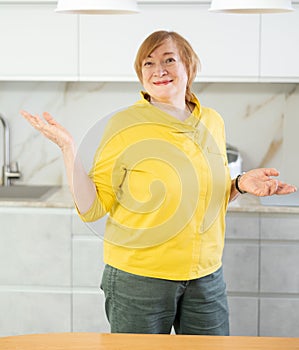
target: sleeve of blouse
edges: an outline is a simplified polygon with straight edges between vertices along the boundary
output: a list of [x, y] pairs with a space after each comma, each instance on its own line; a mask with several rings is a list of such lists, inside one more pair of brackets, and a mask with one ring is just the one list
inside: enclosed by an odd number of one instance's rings
[[105, 130], [105, 133], [95, 154], [92, 167], [89, 173], [89, 176], [95, 184], [97, 195], [92, 205], [86, 213], [79, 213], [78, 207], [77, 211], [81, 219], [86, 222], [96, 221], [108, 213], [117, 201], [116, 195], [119, 183], [118, 179], [121, 179], [122, 168], [117, 164], [119, 164], [118, 160], [121, 154], [123, 147], [121, 133], [115, 132], [115, 128], [109, 123]]

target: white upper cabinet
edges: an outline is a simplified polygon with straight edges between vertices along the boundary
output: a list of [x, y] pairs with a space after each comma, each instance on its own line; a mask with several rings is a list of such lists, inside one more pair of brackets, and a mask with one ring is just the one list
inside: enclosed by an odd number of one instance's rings
[[149, 34], [157, 30], [173, 30], [181, 34], [188, 40], [200, 57], [202, 68], [196, 80], [210, 82], [249, 82], [266, 81], [299, 82], [299, 5], [297, 0], [295, 5], [296, 11], [292, 13], [259, 15], [252, 14], [244, 15], [212, 13], [208, 11], [209, 3], [203, 0], [142, 0], [138, 1], [141, 12], [135, 15], [80, 15], [60, 14], [55, 12], [56, 0], [0, 0], [0, 80], [91, 81], [138, 81], [133, 66], [138, 47]]
[[295, 11], [291, 13], [270, 15], [262, 15], [261, 24], [261, 71], [260, 75], [263, 80], [276, 81], [299, 81], [299, 5], [294, 5]]
[[69, 16], [58, 14], [54, 12], [55, 4], [7, 4], [7, 2], [0, 4], [0, 45], [1, 49], [0, 60], [0, 80], [71, 80], [78, 79], [78, 33], [77, 29], [78, 21], [78, 16]]
[[81, 15], [79, 27], [80, 39], [80, 80], [137, 81], [133, 66], [136, 53], [141, 43], [151, 32], [162, 29], [173, 30], [187, 38], [199, 56], [202, 64], [202, 69], [198, 76], [199, 81], [257, 81], [259, 71], [259, 15], [244, 15], [240, 16], [209, 13], [207, 4], [174, 2], [167, 4], [161, 0], [161, 3], [151, 4], [147, 2], [139, 5], [141, 13], [137, 15], [99, 16]]

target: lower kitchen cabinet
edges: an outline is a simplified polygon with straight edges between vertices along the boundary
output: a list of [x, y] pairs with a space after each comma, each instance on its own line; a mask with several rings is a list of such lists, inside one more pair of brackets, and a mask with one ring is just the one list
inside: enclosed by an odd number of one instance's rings
[[[61, 332], [110, 332], [109, 326], [105, 313], [104, 296], [100, 286], [103, 269], [103, 236], [105, 219], [101, 220], [96, 227], [85, 224], [80, 220], [75, 210], [71, 208], [46, 208], [0, 207], [0, 220], [1, 224], [0, 239], [0, 336], [34, 333]], [[282, 336], [299, 337], [299, 274], [298, 270], [299, 256], [299, 213], [250, 212], [230, 210], [227, 214], [227, 225], [226, 242], [223, 260], [224, 272], [227, 285], [230, 313], [231, 335], [270, 336]]]
[[238, 212], [228, 211], [227, 216], [226, 245], [225, 245], [223, 261], [225, 278], [226, 278], [230, 311], [231, 335], [280, 336], [299, 337], [299, 315], [298, 311], [299, 303], [299, 272], [298, 268], [299, 260], [299, 213], [259, 212]]
[[105, 316], [103, 294], [99, 289], [99, 283], [103, 269], [102, 256], [102, 241], [88, 226], [82, 223], [73, 209], [54, 208], [0, 207], [0, 214], [1, 229], [0, 234], [0, 336], [37, 333], [82, 331], [99, 332], [109, 332], [108, 323]]
[[230, 327], [232, 335], [258, 336], [259, 332], [258, 328], [259, 306], [259, 234], [259, 229], [260, 219], [258, 213], [236, 212], [228, 212], [226, 219], [226, 239], [224, 251], [223, 262], [224, 275], [227, 285], [228, 297], [230, 313]]
[[0, 336], [30, 333], [67, 332], [71, 330], [71, 277], [70, 273], [71, 265], [71, 251], [70, 242], [71, 238], [70, 225], [70, 210], [64, 209], [41, 209], [14, 207], [12, 208], [0, 208], [0, 220], [1, 224], [0, 241]]
[[231, 335], [253, 336], [257, 336], [259, 332], [258, 331], [259, 304], [259, 299], [255, 296], [235, 296], [229, 295], [228, 300], [230, 316], [230, 331]]
[[261, 228], [260, 277], [260, 290], [261, 294], [260, 303], [260, 331], [263, 336], [280, 336], [299, 337], [299, 268], [299, 215], [287, 213], [279, 213], [275, 214], [265, 213], [261, 215]]
[[270, 295], [266, 298], [261, 298], [260, 303], [260, 331], [261, 335], [266, 336], [293, 337], [299, 337], [299, 318], [298, 314], [299, 306], [299, 299], [298, 295], [295, 297], [291, 295], [287, 296], [288, 295], [272, 297]]
[[82, 222], [76, 213], [72, 214], [72, 245], [73, 257], [72, 261], [73, 291], [73, 332], [110, 332], [109, 324], [106, 318], [104, 304], [104, 296], [103, 292], [100, 288], [100, 284], [104, 266], [103, 261], [103, 236], [105, 225], [105, 218], [98, 221], [98, 227], [94, 228], [93, 224], [86, 224]]
[[45, 290], [44, 288], [36, 286], [31, 288], [25, 287], [18, 288], [10, 286], [5, 286], [1, 285], [0, 296], [0, 308], [1, 312], [0, 319], [0, 337], [5, 336], [26, 334], [39, 333], [44, 333], [71, 332], [71, 293], [51, 289]]

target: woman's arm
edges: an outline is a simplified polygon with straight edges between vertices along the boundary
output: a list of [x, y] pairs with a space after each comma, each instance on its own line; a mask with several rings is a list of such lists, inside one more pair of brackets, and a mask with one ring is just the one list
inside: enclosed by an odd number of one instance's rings
[[231, 189], [230, 193], [229, 202], [230, 202], [236, 199], [241, 193], [237, 190], [236, 185], [236, 178], [234, 179], [232, 179], [231, 184]]
[[62, 126], [48, 113], [43, 113], [43, 118], [41, 118], [37, 115], [32, 115], [25, 111], [20, 111], [21, 115], [37, 130], [51, 141], [58, 145], [62, 152], [65, 166], [68, 183], [70, 189], [75, 203], [80, 213], [83, 214], [90, 208], [96, 197], [96, 189], [92, 180], [90, 179], [77, 155], [76, 148], [73, 138], [69, 132]]
[[292, 193], [298, 190], [295, 186], [282, 182], [277, 179], [273, 178], [279, 176], [279, 172], [273, 168], [257, 168], [249, 171], [241, 175], [237, 178], [232, 180], [231, 190], [229, 202], [237, 198], [239, 194], [244, 193], [249, 193], [259, 197], [264, 196], [270, 196], [275, 194], [280, 195]]

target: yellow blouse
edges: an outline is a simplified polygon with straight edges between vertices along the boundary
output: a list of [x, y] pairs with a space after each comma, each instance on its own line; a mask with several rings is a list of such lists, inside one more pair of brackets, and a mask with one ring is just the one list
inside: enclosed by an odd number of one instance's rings
[[130, 107], [115, 114], [110, 120], [95, 156], [90, 175], [96, 186], [98, 195], [91, 208], [83, 215], [79, 214], [84, 221], [88, 222], [97, 220], [108, 213], [104, 242], [104, 262], [127, 272], [144, 276], [176, 280], [189, 280], [207, 275], [217, 270], [221, 265], [225, 228], [225, 215], [229, 197], [231, 181], [227, 164], [224, 123], [221, 117], [213, 109], [202, 107], [194, 94], [193, 101], [195, 108], [190, 116], [183, 122], [150, 104], [142, 95], [142, 99]]

